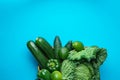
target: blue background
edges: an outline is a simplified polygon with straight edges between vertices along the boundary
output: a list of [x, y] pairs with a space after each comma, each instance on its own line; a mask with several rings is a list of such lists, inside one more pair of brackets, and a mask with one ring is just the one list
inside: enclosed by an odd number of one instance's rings
[[54, 36], [59, 35], [64, 46], [68, 40], [72, 40], [74, 41], [78, 40], [83, 42], [86, 46], [94, 45], [98, 45], [98, 46], [107, 48], [108, 52], [108, 56], [105, 62], [101, 67], [100, 69], [101, 75], [101, 80], [120, 80], [120, 75], [119, 77], [120, 71], [120, 18], [120, 1], [118, 0], [64, 0], [0, 0], [0, 80], [33, 80], [36, 78], [37, 68], [37, 62], [29, 51], [26, 46], [26, 42], [29, 40], [35, 40], [36, 37], [41, 36], [48, 40], [52, 46], [53, 44]]

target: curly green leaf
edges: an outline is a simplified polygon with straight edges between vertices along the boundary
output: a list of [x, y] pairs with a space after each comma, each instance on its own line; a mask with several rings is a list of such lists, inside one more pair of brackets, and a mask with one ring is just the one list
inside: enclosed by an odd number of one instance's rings
[[78, 52], [74, 50], [70, 51], [69, 53], [70, 53], [68, 57], [68, 59], [73, 60], [80, 60], [84, 58], [85, 59], [89, 61], [92, 59], [95, 59], [96, 58], [96, 54], [99, 50], [99, 48], [95, 47], [89, 47], [85, 48], [85, 50], [83, 50], [79, 52]]

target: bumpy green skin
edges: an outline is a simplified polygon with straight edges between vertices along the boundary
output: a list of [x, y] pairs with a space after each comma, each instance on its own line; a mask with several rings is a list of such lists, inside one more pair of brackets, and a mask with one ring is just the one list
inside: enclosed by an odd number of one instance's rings
[[83, 50], [79, 52], [78, 52], [74, 50], [70, 51], [70, 53], [68, 57], [68, 59], [73, 60], [80, 60], [84, 58], [85, 59], [89, 61], [92, 59], [96, 59], [96, 54], [99, 50], [99, 48], [95, 47], [89, 47], [85, 48], [85, 50]]
[[[91, 50], [89, 51], [91, 52], [86, 52], [84, 56], [83, 57], [83, 53], [82, 55], [83, 51], [81, 54], [79, 54], [79, 58], [78, 56], [78, 52], [79, 53], [81, 53], [79, 52], [74, 51], [70, 52], [70, 54], [68, 58], [68, 60], [65, 60], [63, 61], [61, 71], [63, 76], [63, 80], [100, 80], [100, 74], [99, 69], [100, 65], [102, 65], [105, 60], [107, 56], [107, 52], [106, 49], [102, 48], [94, 47], [89, 47], [91, 48], [86, 48]], [[83, 60], [84, 57], [86, 60]], [[88, 53], [90, 54], [88, 57]], [[88, 50], [86, 50], [88, 51], [90, 50]], [[95, 54], [95, 58], [94, 56]]]

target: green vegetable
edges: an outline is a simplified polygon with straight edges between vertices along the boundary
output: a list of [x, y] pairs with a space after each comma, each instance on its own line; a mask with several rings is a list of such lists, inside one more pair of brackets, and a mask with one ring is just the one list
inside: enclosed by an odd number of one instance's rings
[[46, 66], [47, 61], [48, 59], [43, 55], [42, 51], [38, 49], [38, 48], [33, 41], [28, 41], [27, 44], [28, 49], [29, 49], [38, 62], [41, 66], [43, 68], [47, 67]]
[[86, 65], [82, 64], [78, 65], [75, 69], [74, 76], [75, 76], [74, 80], [91, 80], [91, 78], [92, 76], [90, 71]]
[[70, 52], [73, 48], [72, 43], [72, 41], [68, 41], [68, 42], [65, 46]]
[[84, 49], [84, 47], [83, 43], [79, 41], [76, 41], [72, 43], [73, 48], [77, 51], [80, 51]]
[[94, 75], [92, 78], [92, 80], [100, 80], [100, 70], [98, 69], [94, 69], [95, 74]]
[[38, 47], [42, 50], [49, 59], [54, 58], [54, 54], [53, 50], [51, 46], [44, 38], [40, 37], [36, 38], [36, 41], [35, 42]]
[[97, 68], [101, 66], [99, 65], [102, 65], [105, 60], [107, 56], [107, 50], [103, 48], [98, 48], [100, 49], [97, 53], [96, 59], [95, 59], [90, 62], [93, 64], [94, 68]]
[[91, 63], [85, 62], [81, 63], [77, 61], [64, 60], [62, 64], [61, 70], [62, 74], [63, 75], [62, 80], [100, 80], [100, 76], [99, 71], [98, 69], [94, 69], [94, 68]]
[[64, 60], [62, 63], [61, 70], [62, 76], [63, 74], [62, 80], [74, 80], [74, 70], [76, 66], [76, 64], [72, 61], [68, 60]]
[[43, 69], [37, 72], [39, 73], [37, 75], [39, 79], [47, 80], [51, 80], [51, 74], [47, 69]]
[[62, 46], [62, 44], [60, 40], [59, 36], [56, 36], [54, 40], [54, 48], [55, 58], [59, 60], [60, 60], [58, 53], [60, 49]]
[[[71, 42], [73, 41], [68, 41], [68, 42], [63, 48], [59, 36], [56, 36], [54, 40], [54, 44], [53, 49], [51, 46], [44, 38], [40, 37], [37, 38], [34, 44], [34, 41], [29, 41], [27, 42], [27, 46], [32, 53], [33, 55], [37, 60], [40, 66], [41, 66], [40, 69], [38, 67], [38, 76], [37, 80], [100, 80], [100, 70], [99, 70], [101, 65], [102, 65], [105, 60], [107, 56], [107, 50], [103, 48], [99, 48], [98, 46], [84, 47], [83, 43], [79, 41]], [[50, 73], [51, 71], [52, 73], [52, 74]]]
[[47, 68], [52, 72], [56, 70], [59, 70], [60, 66], [60, 64], [57, 59], [52, 59], [48, 60], [47, 64]]
[[63, 80], [100, 80], [100, 74], [99, 70], [100, 72], [99, 68], [101, 64], [102, 65], [105, 60], [107, 56], [107, 52], [106, 49], [102, 48], [94, 47], [87, 47], [86, 49], [79, 52], [78, 52], [74, 50], [70, 51], [70, 53], [68, 57], [68, 60], [64, 60], [62, 64], [61, 71], [63, 75]]
[[87, 66], [90, 71], [91, 75], [94, 76], [95, 72], [92, 64], [87, 62], [83, 62], [83, 64]]
[[62, 74], [58, 71], [54, 71], [53, 73], [52, 71], [51, 78], [53, 80], [62, 80]]
[[61, 60], [62, 59], [63, 60], [67, 58], [68, 57], [68, 53], [69, 51], [66, 47], [62, 47], [59, 51], [58, 53]]
[[74, 50], [70, 51], [70, 54], [68, 55], [68, 59], [73, 60], [78, 60], [85, 59], [89, 61], [92, 59], [96, 59], [96, 54], [99, 50], [99, 48], [95, 47], [86, 47], [88, 48], [84, 48], [86, 49], [78, 52]]

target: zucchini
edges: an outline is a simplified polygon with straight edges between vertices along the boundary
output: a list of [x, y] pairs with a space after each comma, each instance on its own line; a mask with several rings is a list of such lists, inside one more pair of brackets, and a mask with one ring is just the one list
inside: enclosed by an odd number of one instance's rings
[[41, 66], [42, 68], [46, 68], [46, 64], [48, 60], [41, 51], [42, 50], [38, 50], [40, 49], [35, 45], [34, 41], [31, 40], [27, 42], [27, 46], [28, 48], [36, 59]]
[[58, 53], [60, 49], [62, 46], [61, 40], [60, 40], [59, 36], [56, 36], [54, 40], [54, 49], [55, 59], [56, 57], [59, 61], [59, 57]]
[[65, 46], [70, 52], [73, 48], [72, 45], [72, 41], [70, 39], [70, 42], [69, 40]]
[[38, 48], [42, 50], [46, 56], [47, 57], [50, 59], [54, 58], [54, 53], [53, 49], [49, 43], [43, 38], [41, 37], [37, 37], [35, 43], [38, 47]]

